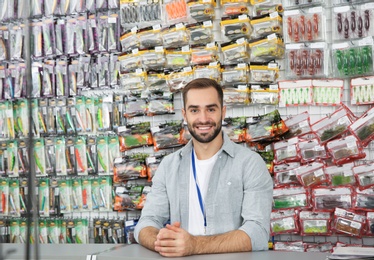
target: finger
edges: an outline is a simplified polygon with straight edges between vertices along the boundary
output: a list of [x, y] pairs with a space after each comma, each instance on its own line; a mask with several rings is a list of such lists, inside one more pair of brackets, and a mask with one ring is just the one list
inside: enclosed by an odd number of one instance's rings
[[179, 249], [175, 247], [163, 247], [157, 246], [156, 248], [155, 246], [155, 251], [159, 252], [162, 256], [173, 257], [179, 256], [183, 256], [183, 255]]
[[179, 257], [183, 256], [182, 254], [178, 253], [171, 253], [163, 252], [159, 252], [159, 254], [165, 257]]
[[180, 228], [181, 227], [181, 223], [179, 222], [175, 222], [170, 225]]
[[169, 240], [156, 240], [155, 242], [155, 246], [162, 247], [166, 247], [170, 248], [172, 247], [176, 247], [176, 240], [172, 240], [168, 239]]
[[179, 232], [181, 229], [181, 228], [176, 226], [167, 224], [166, 227], [167, 229], [175, 232]]
[[160, 231], [157, 236], [156, 235], [157, 240], [167, 240], [174, 239], [178, 236], [177, 235], [174, 230], [163, 229], [165, 230]]

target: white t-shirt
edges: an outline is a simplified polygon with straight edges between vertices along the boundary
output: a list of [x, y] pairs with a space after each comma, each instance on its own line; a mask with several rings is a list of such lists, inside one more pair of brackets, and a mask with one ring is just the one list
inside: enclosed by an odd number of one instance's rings
[[[188, 232], [193, 235], [204, 235], [204, 216], [201, 209], [198, 196], [196, 184], [193, 173], [192, 159], [191, 162], [190, 178], [189, 193], [189, 219]], [[194, 154], [195, 158], [196, 176], [196, 180], [199, 186], [203, 201], [204, 209], [205, 211], [205, 200], [208, 188], [210, 176], [212, 172], [213, 167], [218, 157], [218, 152], [214, 156], [206, 160], [198, 160], [196, 154]]]

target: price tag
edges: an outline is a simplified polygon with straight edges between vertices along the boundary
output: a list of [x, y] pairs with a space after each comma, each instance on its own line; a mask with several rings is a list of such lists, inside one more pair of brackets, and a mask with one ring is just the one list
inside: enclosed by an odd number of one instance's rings
[[208, 20], [210, 21], [205, 21], [203, 22], [203, 26], [207, 27], [212, 26], [212, 21]]
[[319, 177], [323, 175], [324, 173], [322, 169], [320, 169], [314, 172], [315, 177]]
[[124, 132], [128, 129], [127, 128], [126, 126], [119, 126], [117, 132], [118, 130], [118, 133]]
[[108, 19], [108, 23], [117, 23], [117, 21], [116, 17], [109, 17]]
[[350, 224], [351, 227], [357, 229], [361, 229], [361, 223], [359, 223], [354, 221], [353, 220]]
[[181, 29], [185, 27], [183, 23], [179, 23], [175, 25], [176, 30], [177, 29]]
[[164, 52], [164, 50], [163, 46], [156, 46], [155, 48], [155, 52]]
[[269, 17], [273, 19], [279, 16], [278, 13], [279, 12], [273, 12], [269, 14]]
[[155, 163], [156, 162], [156, 158], [157, 157], [151, 156], [146, 158], [147, 164]]
[[161, 131], [160, 130], [159, 126], [156, 126], [151, 128], [151, 132], [154, 133]]

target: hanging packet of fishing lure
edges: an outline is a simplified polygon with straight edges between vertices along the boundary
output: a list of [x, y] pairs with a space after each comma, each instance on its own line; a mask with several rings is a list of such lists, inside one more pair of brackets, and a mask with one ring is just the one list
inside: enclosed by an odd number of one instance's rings
[[164, 68], [165, 66], [166, 59], [165, 58], [165, 51], [163, 47], [164, 46], [158, 46], [158, 47], [141, 50], [136, 54], [140, 56], [140, 57], [143, 68], [148, 71], [149, 70], [159, 70]]
[[189, 14], [193, 20], [194, 19], [197, 22], [201, 21], [212, 20], [215, 18], [215, 13], [216, 1], [214, 0], [187, 0], [187, 5], [189, 10]]
[[127, 29], [134, 27], [137, 23], [141, 22], [140, 19], [141, 18], [139, 14], [139, 1], [124, 0], [120, 0], [120, 23], [122, 28]]
[[114, 172], [113, 181], [117, 183], [120, 183], [129, 180], [134, 179], [143, 178], [147, 176], [146, 170], [145, 159], [148, 155], [146, 154], [134, 154], [130, 155], [121, 157], [115, 159], [114, 164]]
[[187, 23], [186, 28], [189, 34], [190, 44], [190, 45], [207, 44], [213, 42], [213, 24], [211, 20], [206, 21], [202, 22], [188, 24]]
[[189, 66], [178, 70], [165, 70], [165, 73], [166, 81], [169, 87], [171, 92], [177, 92], [181, 90], [186, 84], [192, 80], [193, 80], [193, 72], [192, 68]]
[[153, 145], [152, 134], [151, 136], [150, 126], [150, 122], [142, 122], [140, 123], [127, 123], [126, 126], [122, 126], [118, 128], [118, 134], [120, 149], [121, 153], [131, 149], [144, 146], [148, 146]]
[[206, 44], [191, 45], [191, 65], [195, 65], [208, 64], [218, 62], [218, 45], [214, 42]]
[[249, 93], [250, 104], [265, 104], [277, 105], [279, 102], [279, 92], [278, 85], [276, 84], [250, 84], [249, 87], [250, 88]]
[[226, 87], [232, 87], [236, 85], [245, 85], [247, 84], [249, 79], [248, 70], [248, 65], [245, 63], [237, 63], [239, 64], [226, 65], [222, 66], [221, 73], [222, 75], [221, 84]]
[[227, 134], [232, 141], [238, 143], [243, 142], [245, 141], [246, 121], [246, 117], [242, 116], [243, 117], [229, 117], [224, 119], [222, 126], [223, 131]]
[[270, 218], [270, 231], [272, 236], [276, 235], [285, 234], [298, 234], [300, 229], [298, 221], [298, 215], [297, 211], [294, 210], [296, 209], [289, 209], [287, 210], [277, 210], [272, 212]]
[[332, 158], [332, 162], [337, 165], [339, 165], [359, 160], [365, 158], [366, 154], [360, 141], [356, 137], [352, 135], [348, 135], [348, 136], [333, 140], [327, 142], [326, 147], [327, 150], [330, 154]]
[[273, 12], [263, 16], [253, 17], [253, 18], [250, 22], [253, 28], [253, 32], [251, 36], [253, 38], [258, 38], [269, 35], [269, 34], [276, 33], [282, 35], [283, 27], [283, 23], [282, 16], [280, 16], [278, 12]]
[[321, 119], [316, 122], [311, 126], [314, 133], [316, 133], [322, 144], [324, 144], [328, 141], [337, 137], [341, 136], [348, 131], [348, 127], [356, 120], [349, 108], [342, 106], [337, 110], [333, 113]]
[[79, 176], [84, 175], [88, 175], [88, 166], [87, 164], [88, 160], [87, 155], [86, 138], [82, 136], [77, 136], [75, 139], [74, 147], [75, 153], [75, 157], [77, 168], [77, 175]]
[[174, 24], [180, 22], [187, 21], [188, 19], [188, 9], [187, 4], [185, 0], [165, 0], [163, 4], [164, 17], [164, 21], [168, 24]]
[[159, 151], [161, 149], [166, 149], [171, 148], [178, 147], [182, 145], [179, 140], [180, 140], [180, 134], [182, 129], [182, 125], [181, 121], [177, 120], [173, 121], [171, 121], [161, 124], [160, 124], [151, 128], [151, 131], [154, 143], [154, 149], [155, 151]]
[[147, 112], [147, 116], [152, 116], [166, 114], [174, 114], [174, 94], [168, 90], [165, 91], [159, 90], [148, 91], [149, 95], [148, 97]]

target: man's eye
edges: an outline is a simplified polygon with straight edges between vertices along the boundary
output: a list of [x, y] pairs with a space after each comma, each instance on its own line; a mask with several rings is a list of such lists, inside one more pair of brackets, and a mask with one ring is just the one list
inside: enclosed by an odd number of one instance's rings
[[213, 108], [209, 109], [209, 112], [213, 112], [217, 111]]
[[197, 109], [193, 109], [192, 108], [191, 113], [196, 113], [197, 111]]

